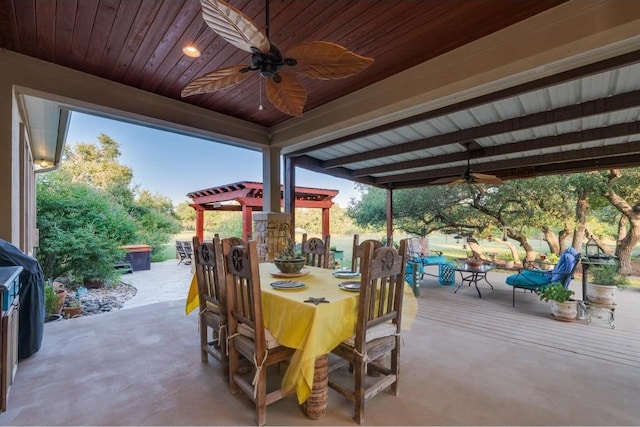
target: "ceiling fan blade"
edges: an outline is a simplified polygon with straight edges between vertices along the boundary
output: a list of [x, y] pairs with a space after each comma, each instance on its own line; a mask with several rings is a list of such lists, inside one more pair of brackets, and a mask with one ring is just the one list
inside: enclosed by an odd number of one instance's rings
[[295, 77], [287, 73], [279, 72], [280, 82], [276, 82], [273, 78], [268, 79], [266, 83], [266, 93], [268, 98], [274, 107], [286, 114], [294, 116], [301, 117], [307, 98], [306, 90]]
[[468, 182], [466, 179], [462, 178], [458, 178], [453, 181], [452, 181], [447, 184], [448, 186], [452, 186], [462, 184]]
[[303, 42], [287, 50], [284, 54], [285, 58], [292, 58], [296, 60], [297, 64], [294, 69], [296, 71], [313, 78], [325, 80], [345, 78], [357, 74], [366, 68], [373, 62], [372, 58], [364, 57], [352, 52], [341, 46], [334, 43], [323, 41], [314, 41], [310, 42]]
[[443, 184], [448, 184], [460, 178], [458, 177], [460, 176], [451, 176], [447, 177], [439, 178], [435, 180], [430, 182], [430, 184], [438, 185]]
[[261, 32], [252, 20], [240, 11], [221, 0], [201, 0], [203, 18], [209, 27], [228, 42], [242, 50], [252, 53], [251, 47], [257, 48], [261, 52], [265, 53], [269, 52], [270, 47], [270, 43], [266, 36]]
[[471, 172], [471, 179], [473, 183], [478, 183], [498, 185], [502, 184], [503, 182], [501, 179], [494, 175], [475, 173]]
[[185, 97], [197, 94], [208, 93], [228, 88], [244, 80], [251, 74], [247, 72], [241, 72], [247, 68], [245, 65], [237, 65], [235, 66], [219, 69], [193, 80], [181, 91], [181, 96]]

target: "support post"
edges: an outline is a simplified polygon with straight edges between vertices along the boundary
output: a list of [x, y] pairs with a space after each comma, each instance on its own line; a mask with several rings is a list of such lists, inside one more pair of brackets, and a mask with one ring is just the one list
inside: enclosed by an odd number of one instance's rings
[[387, 247], [393, 247], [393, 189], [388, 187], [387, 191], [386, 206], [386, 221], [387, 243]]

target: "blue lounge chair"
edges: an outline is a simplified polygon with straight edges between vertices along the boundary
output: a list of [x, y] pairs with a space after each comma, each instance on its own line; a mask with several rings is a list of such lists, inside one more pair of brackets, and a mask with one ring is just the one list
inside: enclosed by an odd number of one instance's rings
[[513, 287], [512, 305], [515, 307], [515, 288], [533, 291], [538, 291], [554, 283], [562, 283], [565, 288], [568, 288], [573, 276], [575, 270], [580, 260], [580, 253], [571, 246], [563, 252], [560, 257], [558, 263], [553, 270], [525, 269], [516, 274], [507, 277], [506, 284]]
[[438, 274], [428, 273], [424, 267], [431, 266], [439, 266], [442, 264], [446, 264], [449, 262], [446, 257], [442, 255], [442, 252], [438, 251], [430, 251], [427, 238], [426, 237], [418, 238], [417, 237], [408, 239], [408, 259], [413, 262], [418, 264], [418, 273], [423, 280], [425, 274], [431, 276], [438, 277]]

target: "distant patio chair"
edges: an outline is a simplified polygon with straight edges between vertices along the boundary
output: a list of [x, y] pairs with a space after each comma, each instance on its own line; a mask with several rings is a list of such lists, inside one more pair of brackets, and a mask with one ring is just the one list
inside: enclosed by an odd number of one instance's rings
[[423, 279], [425, 274], [431, 276], [438, 277], [438, 274], [426, 272], [425, 266], [437, 266], [448, 263], [447, 258], [439, 251], [430, 251], [428, 239], [427, 237], [416, 237], [408, 239], [407, 256], [408, 260], [412, 261], [417, 266], [418, 270], [416, 273]]
[[558, 263], [553, 270], [529, 269], [523, 269], [518, 273], [507, 277], [506, 284], [513, 287], [512, 305], [515, 307], [515, 288], [532, 291], [538, 291], [555, 283], [562, 283], [565, 289], [568, 288], [581, 257], [579, 252], [571, 246], [563, 252], [560, 257]]
[[184, 263], [186, 265], [190, 265], [191, 263], [193, 252], [193, 247], [191, 242], [184, 241], [180, 241], [176, 240], [175, 242], [176, 246], [176, 250], [178, 254], [179, 258], [178, 264]]
[[302, 244], [301, 249], [302, 255], [305, 259], [305, 264], [308, 265], [327, 269], [332, 268], [334, 266], [329, 264], [330, 256], [330, 235], [326, 235], [324, 242], [322, 239], [314, 237], [314, 238], [307, 239], [307, 234], [305, 233], [302, 238]]

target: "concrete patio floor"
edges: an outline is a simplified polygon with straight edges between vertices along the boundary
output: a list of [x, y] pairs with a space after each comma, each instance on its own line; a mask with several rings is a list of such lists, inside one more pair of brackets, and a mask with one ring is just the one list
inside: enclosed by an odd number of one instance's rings
[[[454, 295], [452, 286], [438, 286], [432, 278], [423, 281], [418, 314], [411, 330], [403, 334], [401, 391], [398, 398], [384, 392], [366, 403], [366, 425], [640, 425], [640, 289], [627, 289], [619, 292], [614, 331], [603, 321], [563, 323], [550, 318], [548, 306], [531, 293], [517, 293], [516, 308], [511, 307], [511, 289], [504, 284], [505, 273], [490, 272], [489, 277], [495, 289], [481, 283], [482, 299], [466, 285]], [[133, 273], [127, 283], [134, 281], [140, 292], [121, 311], [46, 324], [42, 350], [20, 363], [9, 398], [7, 411], [0, 415], [0, 425], [254, 425], [255, 412], [249, 399], [230, 395], [215, 361], [200, 363], [196, 313], [185, 316], [183, 303], [191, 274], [189, 265], [153, 265], [150, 271]], [[317, 422], [304, 417], [293, 396], [268, 407], [268, 425], [353, 425], [351, 404], [331, 390], [327, 415]], [[147, 290], [152, 297], [162, 293], [167, 300], [161, 303], [144, 296]], [[572, 287], [581, 296], [580, 284], [574, 280]]]

